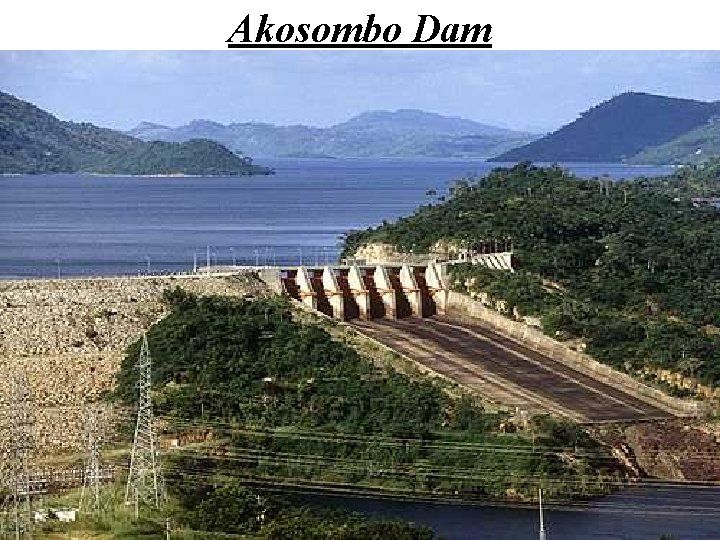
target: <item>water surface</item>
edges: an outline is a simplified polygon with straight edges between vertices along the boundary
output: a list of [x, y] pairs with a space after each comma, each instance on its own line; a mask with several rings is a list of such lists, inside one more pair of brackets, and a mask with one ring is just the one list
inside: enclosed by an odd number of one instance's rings
[[[340, 237], [348, 230], [364, 228], [411, 213], [419, 205], [433, 201], [427, 191], [445, 192], [452, 181], [461, 176], [485, 173], [496, 165], [477, 160], [443, 159], [287, 159], [261, 161], [277, 169], [274, 176], [157, 178], [76, 175], [0, 176], [0, 277], [40, 277], [105, 274], [131, 274], [192, 269], [195, 258], [204, 265], [209, 250], [212, 264], [245, 263], [317, 263], [336, 259]], [[584, 178], [606, 174], [615, 179], [665, 174], [673, 170], [667, 167], [632, 167], [614, 164], [576, 164], [568, 167]]]

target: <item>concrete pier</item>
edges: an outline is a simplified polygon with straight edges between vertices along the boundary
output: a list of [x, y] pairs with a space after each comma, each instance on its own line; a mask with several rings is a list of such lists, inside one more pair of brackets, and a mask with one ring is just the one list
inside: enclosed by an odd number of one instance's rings
[[424, 278], [427, 288], [429, 294], [435, 307], [436, 314], [441, 315], [446, 315], [448, 299], [448, 290], [443, 270], [439, 264], [431, 263], [425, 268]]
[[366, 320], [370, 319], [370, 313], [371, 313], [369, 293], [364, 284], [360, 268], [356, 265], [354, 265], [349, 268], [347, 276], [351, 298], [354, 303], [356, 304], [358, 311], [357, 317], [361, 320]]
[[384, 308], [384, 317], [393, 319], [397, 317], [397, 308], [396, 289], [394, 288], [387, 268], [383, 266], [377, 266], [373, 273], [373, 277], [376, 289], [379, 294], [381, 300]]
[[295, 280], [299, 293], [300, 300], [307, 306], [313, 309], [317, 309], [317, 295], [313, 288], [310, 276], [306, 267], [302, 266], [297, 269], [295, 276]]
[[401, 267], [399, 275], [402, 288], [402, 293], [407, 299], [411, 311], [411, 315], [419, 317], [423, 317], [423, 300], [422, 295], [415, 278], [415, 274], [409, 265], [406, 264]]
[[345, 305], [344, 294], [340, 287], [334, 270], [331, 267], [327, 266], [322, 270], [322, 286], [330, 308], [332, 311], [332, 316], [337, 319], [344, 320], [345, 318]]

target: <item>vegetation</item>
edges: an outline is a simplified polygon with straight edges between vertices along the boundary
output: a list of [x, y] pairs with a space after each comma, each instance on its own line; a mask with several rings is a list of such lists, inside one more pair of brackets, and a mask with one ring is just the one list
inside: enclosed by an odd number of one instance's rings
[[[167, 296], [173, 307], [171, 314], [149, 330], [148, 337], [152, 352], [157, 409], [168, 423], [168, 434], [194, 441], [171, 453], [172, 462], [166, 466], [171, 484], [193, 474], [200, 478], [273, 486], [337, 486], [360, 493], [380, 489], [403, 495], [421, 494], [438, 496], [528, 500], [535, 497], [539, 484], [552, 499], [564, 500], [608, 492], [622, 478], [609, 454], [574, 424], [539, 416], [531, 421], [526, 431], [518, 430], [505, 414], [487, 413], [470, 396], [452, 397], [429, 379], [414, 380], [388, 367], [377, 367], [318, 327], [294, 321], [288, 302], [282, 298], [243, 300], [215, 297], [196, 297], [177, 291]], [[134, 399], [136, 375], [131, 367], [139, 352], [137, 343], [129, 348], [118, 379], [118, 397], [128, 400]]]
[[[377, 519], [338, 510], [328, 510], [291, 497], [271, 495], [236, 485], [215, 486], [191, 480], [181, 484], [177, 484], [161, 509], [157, 510], [145, 505], [139, 507], [139, 515], [135, 518], [134, 507], [124, 505], [124, 486], [109, 484], [104, 486], [101, 497], [103, 504], [99, 515], [80, 514], [76, 522], [61, 522], [50, 515], [48, 520], [36, 526], [35, 534], [44, 538], [146, 539], [165, 539], [166, 525], [170, 526], [172, 538], [251, 538], [259, 540], [285, 540], [291, 538], [301, 540], [321, 540], [325, 539], [356, 540], [391, 538], [401, 540], [431, 540], [436, 537], [429, 528], [391, 519]], [[52, 496], [44, 501], [48, 508], [65, 508], [76, 507], [80, 490], [73, 490], [59, 496]]]
[[5, 93], [0, 92], [0, 173], [29, 173], [92, 172], [118, 174], [218, 174], [231, 175], [269, 173], [268, 169], [252, 165], [249, 159], [236, 155], [220, 145], [211, 141], [194, 140], [184, 144], [174, 143], [148, 143], [109, 129], [100, 128], [88, 123], [78, 123], [61, 121], [45, 111]]
[[403, 250], [427, 250], [440, 239], [469, 246], [484, 240], [513, 238], [516, 274], [496, 272], [476, 266], [456, 266], [452, 273], [453, 288], [467, 292], [485, 291], [497, 299], [506, 299], [510, 312], [516, 307], [520, 314], [540, 316], [544, 330], [555, 337], [584, 339], [591, 354], [617, 368], [641, 375], [647, 367], [667, 368], [693, 376], [712, 386], [720, 381], [720, 211], [712, 207], [694, 207], [690, 198], [720, 196], [720, 161], [715, 160], [702, 167], [684, 167], [671, 177], [614, 183], [606, 179], [580, 180], [558, 167], [538, 168], [524, 162], [510, 169], [496, 169], [485, 178], [460, 180], [453, 188], [448, 202], [422, 207], [414, 215], [346, 237], [345, 255], [352, 253], [361, 243], [388, 242]]
[[629, 162], [639, 164], [700, 164], [720, 155], [720, 121], [716, 118], [708, 123], [681, 135], [674, 139], [661, 145], [647, 148], [629, 160]]
[[720, 102], [704, 102], [640, 93], [628, 92], [615, 97], [584, 112], [578, 119], [541, 139], [499, 155], [493, 161], [515, 162], [526, 160], [542, 162], [620, 162], [632, 157], [646, 148], [663, 144], [707, 123], [712, 117], [720, 115]]
[[303, 539], [322, 539], [329, 538], [347, 540], [383, 539], [388, 538], [403, 540], [432, 540], [435, 536], [430, 529], [396, 520], [370, 519], [364, 516], [340, 511], [332, 511], [306, 504], [292, 498], [263, 494], [234, 484], [215, 488], [208, 485], [201, 485], [179, 492], [184, 512], [179, 517], [183, 525], [194, 530], [250, 535], [270, 540]]
[[94, 172], [111, 174], [121, 170], [125, 174], [173, 174], [208, 175], [234, 175], [267, 174], [268, 169], [254, 165], [249, 157], [240, 157], [216, 142], [204, 139], [196, 139], [181, 143], [175, 143], [154, 141], [135, 145], [121, 155], [112, 155], [96, 161], [92, 168]]

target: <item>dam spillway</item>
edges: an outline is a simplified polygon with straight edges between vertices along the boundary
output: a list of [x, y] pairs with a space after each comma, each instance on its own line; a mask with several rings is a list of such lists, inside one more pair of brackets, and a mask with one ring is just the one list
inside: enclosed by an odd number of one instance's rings
[[411, 359], [429, 370], [493, 401], [518, 410], [555, 413], [581, 423], [627, 422], [664, 419], [689, 413], [650, 395], [646, 389], [633, 387], [617, 379], [618, 374], [608, 375], [567, 361], [558, 350], [545, 351], [504, 335], [501, 329], [489, 325], [487, 320], [463, 321], [458, 316], [457, 294], [449, 292], [442, 263], [415, 264], [403, 263], [372, 265], [304, 267], [281, 270], [279, 281], [284, 292], [307, 307], [339, 320], [347, 321], [353, 329]]
[[424, 265], [414, 264], [397, 264], [306, 267], [279, 269], [279, 284], [284, 293], [308, 307], [340, 320], [350, 320], [395, 319], [409, 317], [428, 317], [444, 314], [448, 291], [443, 275], [444, 271], [439, 263], [429, 263]]

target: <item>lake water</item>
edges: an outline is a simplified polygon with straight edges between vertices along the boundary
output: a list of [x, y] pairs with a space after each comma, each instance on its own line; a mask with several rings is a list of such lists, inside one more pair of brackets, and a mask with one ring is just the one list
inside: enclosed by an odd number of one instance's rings
[[[192, 268], [195, 256], [204, 265], [209, 245], [211, 264], [316, 263], [336, 259], [339, 239], [345, 231], [362, 228], [411, 213], [418, 205], [429, 202], [427, 190], [446, 191], [452, 180], [467, 174], [482, 174], [498, 165], [476, 160], [442, 159], [283, 159], [257, 160], [276, 169], [274, 176], [203, 178], [165, 178], [107, 177], [82, 175], [0, 176], [0, 277], [45, 277], [83, 275], [135, 274], [148, 272], [185, 271]], [[667, 174], [673, 170], [668, 167], [631, 167], [614, 164], [580, 164], [567, 166], [582, 177], [606, 175], [616, 179]]]
[[[570, 509], [548, 509], [545, 515], [546, 540], [659, 540], [663, 537], [674, 540], [720, 540], [720, 487], [633, 487], [585, 506], [580, 506]], [[302, 500], [309, 503], [346, 509], [378, 517], [392, 517], [430, 526], [445, 540], [512, 540], [537, 539], [539, 535], [538, 509], [485, 506], [455, 505], [325, 496], [303, 496]]]

